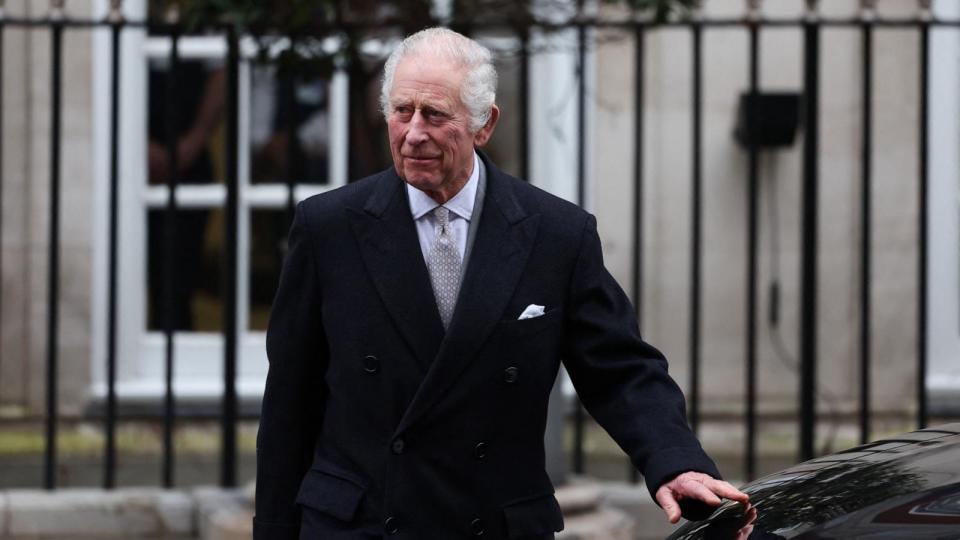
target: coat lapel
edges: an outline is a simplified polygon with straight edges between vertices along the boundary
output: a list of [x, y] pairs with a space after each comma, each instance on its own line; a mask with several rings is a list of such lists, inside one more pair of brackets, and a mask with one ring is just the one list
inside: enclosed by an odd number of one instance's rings
[[426, 372], [436, 355], [444, 336], [444, 332], [417, 236], [416, 229], [403, 190], [404, 183], [392, 169], [379, 179], [373, 193], [362, 209], [347, 209], [352, 228], [357, 239], [365, 265], [388, 312], [417, 359], [421, 372]]
[[537, 233], [539, 214], [528, 215], [518, 203], [505, 176], [486, 161], [488, 178], [486, 196], [477, 234], [453, 317], [446, 336], [434, 361], [398, 427], [399, 433], [436, 405], [470, 362], [502, 316], [522, 273]]

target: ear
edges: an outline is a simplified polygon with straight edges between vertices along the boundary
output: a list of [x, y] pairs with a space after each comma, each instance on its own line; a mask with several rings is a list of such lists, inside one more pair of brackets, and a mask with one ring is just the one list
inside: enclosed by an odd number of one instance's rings
[[491, 109], [489, 118], [487, 122], [474, 136], [474, 145], [477, 147], [481, 147], [485, 145], [492, 136], [499, 118], [499, 108], [494, 104]]

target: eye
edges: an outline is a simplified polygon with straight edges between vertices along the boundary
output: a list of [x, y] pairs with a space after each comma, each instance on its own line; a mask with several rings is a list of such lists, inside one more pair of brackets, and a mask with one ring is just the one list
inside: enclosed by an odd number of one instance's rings
[[426, 108], [422, 110], [422, 114], [429, 120], [438, 121], [447, 119], [450, 116], [446, 113], [435, 109], [430, 108]]
[[412, 114], [412, 108], [408, 105], [395, 105], [393, 108], [393, 113], [402, 116], [408, 116]]

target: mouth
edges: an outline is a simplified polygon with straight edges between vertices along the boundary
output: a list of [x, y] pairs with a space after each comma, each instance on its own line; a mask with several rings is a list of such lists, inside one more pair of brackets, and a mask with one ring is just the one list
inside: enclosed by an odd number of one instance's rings
[[414, 162], [424, 163], [438, 159], [438, 157], [422, 156], [402, 156], [407, 160]]

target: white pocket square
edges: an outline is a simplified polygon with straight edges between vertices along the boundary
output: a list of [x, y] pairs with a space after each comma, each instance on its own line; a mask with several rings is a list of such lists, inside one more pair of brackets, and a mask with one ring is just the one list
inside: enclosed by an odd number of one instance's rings
[[523, 311], [518, 318], [518, 320], [522, 320], [542, 316], [544, 315], [544, 306], [534, 304], [530, 304]]

